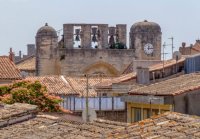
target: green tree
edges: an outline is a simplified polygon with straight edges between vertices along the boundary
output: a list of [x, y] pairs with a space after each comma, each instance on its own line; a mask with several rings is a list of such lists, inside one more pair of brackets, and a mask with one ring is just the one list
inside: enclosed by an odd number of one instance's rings
[[19, 103], [26, 103], [30, 104], [37, 105], [40, 110], [46, 112], [55, 112], [62, 111], [62, 109], [59, 104], [62, 100], [60, 97], [54, 96], [47, 93], [47, 90], [45, 86], [41, 85], [42, 84], [38, 81], [34, 82], [26, 81], [20, 81], [22, 82], [17, 82], [13, 84], [8, 86], [4, 86], [0, 87], [0, 101], [4, 103], [11, 104], [18, 102]]

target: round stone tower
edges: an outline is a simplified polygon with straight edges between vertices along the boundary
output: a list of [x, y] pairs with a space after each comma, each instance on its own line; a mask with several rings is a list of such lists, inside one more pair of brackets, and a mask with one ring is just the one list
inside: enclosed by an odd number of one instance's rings
[[41, 27], [37, 32], [36, 37], [36, 74], [37, 76], [44, 75], [54, 75], [55, 73], [55, 65], [56, 59], [55, 54], [56, 56], [56, 50], [58, 43], [58, 38], [57, 33], [54, 28], [50, 27], [46, 22], [45, 26]]
[[135, 51], [135, 53], [136, 59], [141, 60], [161, 60], [161, 44], [162, 34], [160, 26], [156, 23], [152, 22], [148, 22], [146, 19], [145, 21], [136, 23], [131, 27], [130, 32], [130, 49], [134, 49]]

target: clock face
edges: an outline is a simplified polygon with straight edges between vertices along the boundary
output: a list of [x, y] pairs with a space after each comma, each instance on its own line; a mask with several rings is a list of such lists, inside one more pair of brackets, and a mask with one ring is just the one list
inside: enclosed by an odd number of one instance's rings
[[149, 43], [148, 43], [144, 46], [144, 50], [145, 54], [149, 55], [153, 53], [154, 49], [153, 50], [153, 45]]

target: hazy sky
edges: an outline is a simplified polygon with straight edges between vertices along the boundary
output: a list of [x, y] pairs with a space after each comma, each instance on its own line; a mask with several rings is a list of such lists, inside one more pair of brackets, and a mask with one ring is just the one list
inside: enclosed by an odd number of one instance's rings
[[[7, 55], [10, 47], [14, 47], [13, 48], [17, 55], [19, 50], [23, 50], [22, 51], [24, 55], [26, 52], [26, 44], [35, 42], [35, 35], [38, 29], [42, 26], [47, 22], [53, 27], [57, 30], [62, 29], [62, 25], [65, 23], [106, 23], [113, 25], [122, 23], [128, 25], [128, 31], [129, 33], [130, 26], [136, 22], [145, 20], [157, 22], [161, 26], [163, 35], [163, 41], [170, 43], [169, 37], [173, 36], [175, 39], [175, 45], [177, 50], [183, 41], [189, 45], [190, 43], [194, 43], [196, 39], [200, 38], [200, 0], [0, 0], [0, 55]], [[168, 49], [169, 53], [170, 51], [169, 47]]]

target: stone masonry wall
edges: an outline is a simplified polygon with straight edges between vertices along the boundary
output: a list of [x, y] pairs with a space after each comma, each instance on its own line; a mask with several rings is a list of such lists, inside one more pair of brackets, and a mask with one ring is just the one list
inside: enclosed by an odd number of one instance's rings
[[45, 36], [47, 37], [43, 37], [37, 38], [36, 44], [38, 47], [37, 46], [36, 61], [36, 74], [37, 76], [48, 75], [55, 75], [56, 73], [55, 65], [56, 57], [54, 57], [55, 55], [55, 49], [57, 46], [57, 38], [53, 38], [50, 36]]
[[119, 75], [120, 74], [121, 74], [126, 67], [132, 62], [134, 57], [134, 53], [133, 50], [129, 50], [123, 49], [124, 50], [116, 49], [68, 49], [59, 49], [58, 59], [60, 59], [60, 63], [61, 67], [60, 68], [61, 74], [68, 75], [74, 75], [87, 72], [91, 73], [100, 72], [116, 76], [115, 74]]

